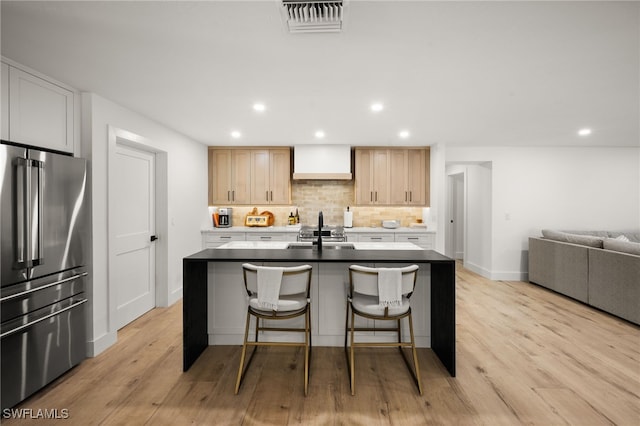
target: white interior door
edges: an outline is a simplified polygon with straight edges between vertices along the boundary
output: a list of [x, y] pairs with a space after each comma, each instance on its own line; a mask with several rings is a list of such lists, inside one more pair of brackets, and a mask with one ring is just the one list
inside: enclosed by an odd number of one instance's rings
[[110, 283], [116, 291], [116, 324], [119, 329], [155, 307], [156, 300], [155, 269], [155, 245], [152, 240], [152, 235], [155, 239], [155, 153], [139, 150], [116, 142], [113, 173], [110, 180], [114, 186], [110, 192], [113, 196], [112, 223], [114, 228], [112, 236], [113, 246], [111, 252]]

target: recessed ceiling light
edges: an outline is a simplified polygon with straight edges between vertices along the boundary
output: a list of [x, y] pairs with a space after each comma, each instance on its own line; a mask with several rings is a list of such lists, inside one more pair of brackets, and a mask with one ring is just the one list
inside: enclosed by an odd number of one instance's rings
[[400, 138], [405, 139], [409, 137], [410, 136], [410, 132], [408, 130], [404, 130], [400, 131], [399, 134], [398, 134]]
[[241, 137], [242, 136], [241, 132], [235, 130], [231, 132], [231, 137], [235, 139], [237, 139]]
[[267, 109], [266, 108], [265, 104], [258, 102], [253, 104], [253, 109], [258, 112], [263, 112]]
[[592, 130], [588, 128], [583, 128], [578, 131], [578, 135], [583, 136], [587, 136], [591, 134], [592, 132]]
[[371, 106], [370, 107], [373, 112], [379, 112], [383, 110], [384, 109], [384, 105], [382, 103], [378, 102], [371, 104]]
[[315, 137], [319, 139], [321, 139], [325, 137], [325, 132], [321, 130], [319, 130], [315, 132]]

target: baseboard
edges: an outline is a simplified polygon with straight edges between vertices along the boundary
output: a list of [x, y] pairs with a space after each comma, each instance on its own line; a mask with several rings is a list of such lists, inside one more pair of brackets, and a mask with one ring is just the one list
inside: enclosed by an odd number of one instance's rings
[[490, 271], [471, 262], [464, 261], [463, 264], [464, 268], [468, 269], [473, 272], [482, 276], [488, 279], [492, 279], [491, 277], [491, 273]]
[[87, 342], [87, 357], [94, 357], [98, 355], [117, 342], [117, 332], [109, 332], [104, 334], [96, 339]]
[[168, 303], [170, 307], [172, 305], [183, 298], [183, 287], [179, 287], [179, 288], [171, 292], [169, 296], [169, 299]]
[[492, 272], [490, 279], [498, 281], [528, 281], [528, 272], [513, 271], [513, 272], [502, 271], [498, 272]]
[[486, 269], [475, 264], [471, 262], [464, 262], [464, 267], [488, 279], [495, 281], [528, 281], [528, 272], [516, 271], [499, 271], [497, 272]]

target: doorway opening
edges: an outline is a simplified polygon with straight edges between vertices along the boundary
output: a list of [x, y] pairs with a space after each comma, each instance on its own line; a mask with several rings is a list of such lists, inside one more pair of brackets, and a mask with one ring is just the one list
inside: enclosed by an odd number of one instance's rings
[[465, 250], [466, 210], [465, 206], [466, 194], [465, 196], [466, 186], [466, 173], [461, 171], [447, 175], [447, 203], [446, 216], [447, 224], [445, 243], [445, 251], [447, 256], [460, 261], [464, 260]]
[[162, 305], [162, 295], [168, 292], [166, 269], [161, 266], [166, 263], [167, 251], [166, 237], [167, 233], [166, 218], [167, 214], [166, 197], [167, 190], [166, 179], [166, 154], [154, 149], [148, 140], [125, 130], [109, 127], [108, 200], [108, 238], [109, 242], [108, 257], [109, 326], [112, 331], [118, 330], [155, 307]]

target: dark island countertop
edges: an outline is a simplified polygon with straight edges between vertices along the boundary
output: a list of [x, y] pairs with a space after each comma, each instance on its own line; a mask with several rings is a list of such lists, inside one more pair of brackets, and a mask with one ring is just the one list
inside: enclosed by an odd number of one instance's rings
[[346, 263], [371, 262], [405, 263], [409, 262], [422, 263], [444, 263], [455, 262], [451, 259], [433, 250], [356, 250], [352, 249], [348, 250], [324, 249], [320, 252], [309, 249], [276, 249], [272, 248], [262, 249], [232, 249], [217, 248], [213, 249], [206, 249], [184, 258], [186, 262], [194, 261], [239, 262], [243, 261], [262, 262], [342, 262]]

